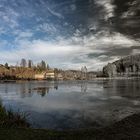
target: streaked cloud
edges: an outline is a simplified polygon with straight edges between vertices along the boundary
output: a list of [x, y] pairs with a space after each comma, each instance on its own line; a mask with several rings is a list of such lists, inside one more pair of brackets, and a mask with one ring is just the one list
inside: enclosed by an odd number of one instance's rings
[[97, 5], [98, 6], [102, 8], [101, 13], [101, 18], [105, 18], [103, 19], [108, 20], [110, 18], [114, 17], [115, 16], [114, 13], [115, 5], [113, 5], [113, 1], [111, 0], [96, 0], [95, 2]]
[[48, 7], [49, 8], [47, 8], [50, 13], [54, 16], [58, 17], [59, 18], [64, 18], [62, 14], [59, 13], [54, 11]]

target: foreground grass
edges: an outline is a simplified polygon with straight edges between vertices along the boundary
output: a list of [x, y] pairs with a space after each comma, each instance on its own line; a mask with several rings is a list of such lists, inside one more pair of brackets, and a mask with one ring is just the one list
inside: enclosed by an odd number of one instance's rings
[[109, 127], [98, 130], [92, 129], [88, 130], [72, 131], [63, 131], [63, 132], [44, 130], [40, 129], [22, 128], [16, 128], [12, 129], [6, 128], [1, 128], [0, 131], [0, 140], [140, 140], [140, 114], [136, 114], [126, 118], [124, 120], [120, 121]]
[[104, 128], [96, 130], [96, 129], [83, 130], [73, 131], [54, 131], [42, 129], [35, 129], [29, 128], [29, 124], [26, 121], [25, 115], [17, 113], [13, 113], [12, 111], [6, 111], [5, 108], [0, 105], [0, 140], [136, 140], [140, 140], [140, 114], [136, 114], [126, 118], [119, 122], [118, 122], [111, 126]]
[[0, 128], [18, 128], [16, 127], [23, 128], [21, 127], [25, 128], [29, 127], [29, 124], [26, 120], [26, 115], [24, 113], [20, 113], [20, 112], [15, 113], [11, 110], [7, 110], [3, 107], [1, 103], [0, 104]]

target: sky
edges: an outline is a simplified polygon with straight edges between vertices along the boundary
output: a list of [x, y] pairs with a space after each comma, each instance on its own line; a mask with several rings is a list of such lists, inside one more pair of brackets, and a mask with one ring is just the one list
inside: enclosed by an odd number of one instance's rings
[[79, 69], [83, 66], [87, 66], [88, 70], [101, 70], [103, 66], [110, 62], [117, 60], [125, 56], [140, 53], [140, 0], [0, 0], [0, 63], [4, 63], [15, 64], [23, 58], [30, 59], [35, 63], [36, 63], [44, 59], [51, 67], [55, 67], [65, 69]]

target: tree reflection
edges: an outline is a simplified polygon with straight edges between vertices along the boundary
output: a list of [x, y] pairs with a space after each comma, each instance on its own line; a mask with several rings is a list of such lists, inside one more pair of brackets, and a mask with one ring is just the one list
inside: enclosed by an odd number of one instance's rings
[[130, 97], [133, 98], [140, 98], [140, 81], [136, 79], [135, 80], [131, 79], [129, 80], [108, 80], [103, 82], [104, 93], [108, 94], [109, 95], [118, 96], [130, 98]]
[[87, 89], [87, 81], [82, 81], [81, 86], [81, 93], [86, 93]]
[[[69, 88], [75, 88], [79, 90], [79, 88], [81, 93], [85, 93], [87, 92], [87, 88], [88, 82], [86, 81], [63, 81], [65, 82], [59, 81], [51, 81], [47, 82], [49, 81], [37, 82], [32, 81], [28, 82], [20, 81], [18, 83], [14, 84], [14, 87], [13, 84], [5, 84], [3, 87], [4, 93], [12, 93], [16, 92], [16, 95], [19, 95], [21, 99], [22, 98], [31, 97], [36, 94], [41, 95], [41, 97], [43, 97], [48, 94], [50, 93], [54, 93], [53, 89], [54, 90], [58, 90], [60, 85], [61, 86], [64, 85]], [[13, 96], [14, 98], [14, 93]]]
[[58, 90], [58, 83], [56, 82], [52, 83], [51, 83], [44, 87], [38, 87], [33, 89], [33, 91], [34, 91], [38, 92], [36, 93], [42, 96], [43, 98], [47, 93], [48, 95], [50, 91], [56, 89], [54, 90]]
[[37, 89], [37, 94], [39, 94], [43, 97], [47, 94], [45, 93], [49, 93], [49, 89], [51, 88], [48, 87], [41, 87]]

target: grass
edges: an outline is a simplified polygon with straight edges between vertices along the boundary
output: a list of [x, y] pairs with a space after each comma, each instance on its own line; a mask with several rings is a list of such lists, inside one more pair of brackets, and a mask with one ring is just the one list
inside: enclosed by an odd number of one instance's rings
[[140, 138], [140, 114], [135, 114], [120, 121], [108, 127], [100, 129], [95, 129], [71, 131], [54, 131], [43, 129], [33, 129], [29, 127], [29, 125], [26, 120], [26, 115], [23, 113], [13, 113], [12, 109], [7, 111], [1, 104], [0, 106], [0, 140], [139, 140]]
[[26, 114], [18, 112], [13, 112], [12, 109], [8, 110], [7, 110], [3, 107], [1, 103], [0, 104], [0, 128], [26, 128], [30, 126], [28, 122], [26, 120]]

